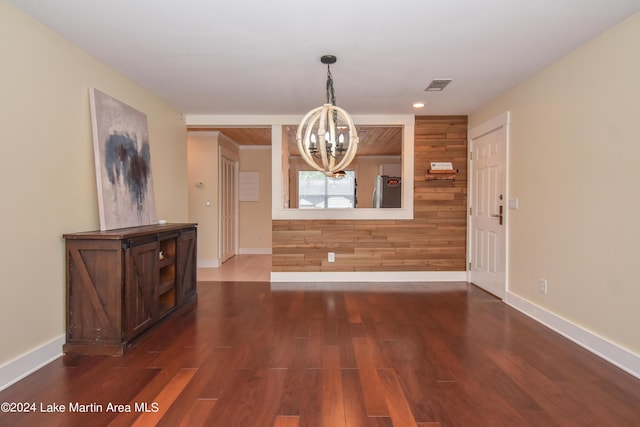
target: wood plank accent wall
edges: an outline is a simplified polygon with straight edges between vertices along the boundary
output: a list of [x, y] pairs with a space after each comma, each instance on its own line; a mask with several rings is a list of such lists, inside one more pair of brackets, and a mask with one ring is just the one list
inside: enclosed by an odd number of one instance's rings
[[[272, 227], [272, 272], [350, 271], [466, 271], [467, 207], [467, 116], [417, 116], [415, 124], [414, 159], [414, 220], [274, 220]], [[425, 181], [425, 172], [432, 161], [453, 162], [453, 167], [459, 170], [455, 181]], [[335, 263], [327, 262], [327, 252], [335, 252]]]

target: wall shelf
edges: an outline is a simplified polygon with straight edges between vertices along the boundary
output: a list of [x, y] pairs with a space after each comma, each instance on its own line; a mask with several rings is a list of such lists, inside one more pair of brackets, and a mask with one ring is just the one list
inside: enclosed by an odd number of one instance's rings
[[444, 170], [437, 170], [427, 169], [425, 172], [425, 181], [451, 181], [454, 185], [456, 177], [458, 173], [458, 169]]

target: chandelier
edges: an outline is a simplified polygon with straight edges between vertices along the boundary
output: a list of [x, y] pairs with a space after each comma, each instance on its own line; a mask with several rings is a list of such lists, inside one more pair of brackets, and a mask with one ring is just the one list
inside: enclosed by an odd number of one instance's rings
[[355, 156], [359, 140], [356, 129], [350, 116], [344, 109], [336, 106], [336, 102], [330, 65], [336, 62], [337, 58], [332, 55], [321, 56], [321, 62], [327, 66], [326, 100], [325, 104], [310, 111], [304, 116], [297, 130], [296, 139], [302, 157], [308, 165], [330, 177], [340, 178], [345, 175], [344, 169], [348, 166]]

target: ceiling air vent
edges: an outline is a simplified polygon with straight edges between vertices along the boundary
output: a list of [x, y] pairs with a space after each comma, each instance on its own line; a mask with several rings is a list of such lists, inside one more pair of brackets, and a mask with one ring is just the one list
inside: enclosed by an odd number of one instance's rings
[[452, 79], [434, 79], [425, 90], [426, 91], [441, 91], [450, 83], [451, 83]]

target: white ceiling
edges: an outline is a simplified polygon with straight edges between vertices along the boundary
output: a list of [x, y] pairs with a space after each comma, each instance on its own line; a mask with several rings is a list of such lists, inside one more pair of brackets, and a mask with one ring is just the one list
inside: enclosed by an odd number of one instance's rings
[[[185, 114], [302, 114], [325, 101], [326, 66], [318, 59], [324, 54], [335, 54], [339, 61], [331, 67], [335, 85], [337, 104], [353, 114], [468, 114], [488, 101], [640, 9], [639, 0], [270, 0], [10, 0], [14, 4], [75, 44], [157, 95]], [[453, 82], [441, 93], [425, 92], [426, 85], [434, 78], [452, 78]], [[425, 101], [428, 107], [417, 111], [410, 105], [416, 101]]]

